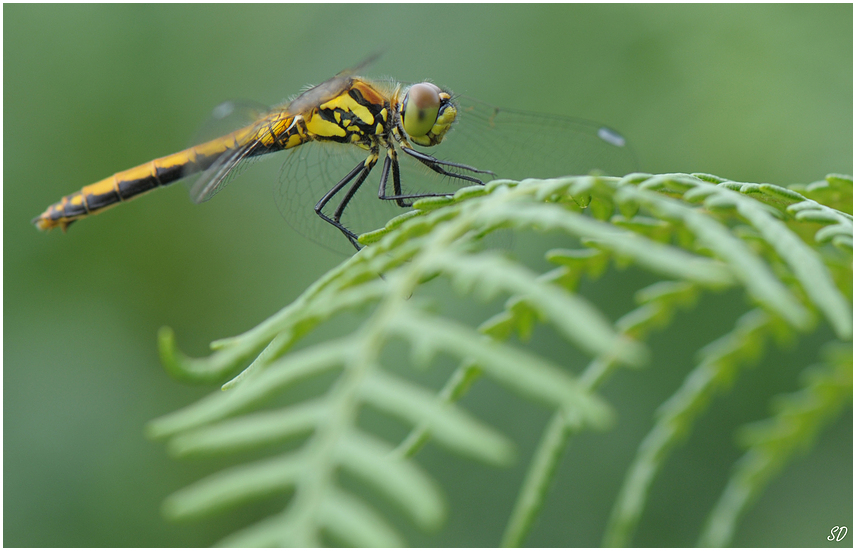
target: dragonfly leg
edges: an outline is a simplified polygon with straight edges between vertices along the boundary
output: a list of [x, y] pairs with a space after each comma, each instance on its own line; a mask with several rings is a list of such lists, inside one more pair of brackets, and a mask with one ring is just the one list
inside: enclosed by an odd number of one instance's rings
[[[422, 198], [444, 196], [451, 195], [447, 193], [432, 193], [402, 194], [399, 165], [396, 151], [390, 147], [384, 162], [378, 194], [378, 198], [382, 200], [394, 200], [401, 207], [407, 208], [413, 206], [413, 200]], [[387, 195], [387, 186], [391, 170], [393, 178], [393, 195]], [[482, 184], [483, 183], [479, 180], [452, 173], [440, 172], [454, 177], [463, 178]]]
[[[363, 183], [377, 162], [377, 154], [373, 153], [366, 161], [360, 163], [322, 197], [314, 207], [316, 214], [324, 220], [341, 231], [358, 251], [362, 248], [357, 241], [357, 235], [340, 222], [341, 217], [344, 210], [356, 192]], [[348, 190], [336, 209], [332, 218], [324, 213], [323, 209], [332, 198], [355, 178], [357, 178]]]
[[444, 166], [478, 174], [486, 174], [496, 177], [495, 173], [489, 170], [483, 170], [467, 165], [440, 160], [434, 157], [402, 145], [402, 150], [409, 155], [435, 172], [453, 178], [469, 181], [478, 184], [484, 184], [481, 180], [473, 176], [449, 171], [443, 168]]

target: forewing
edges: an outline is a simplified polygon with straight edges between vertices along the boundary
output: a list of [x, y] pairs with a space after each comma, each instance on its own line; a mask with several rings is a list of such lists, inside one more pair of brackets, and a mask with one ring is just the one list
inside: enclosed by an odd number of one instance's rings
[[610, 175], [622, 175], [638, 170], [634, 153], [620, 134], [603, 125], [582, 119], [497, 108], [474, 99], [460, 96], [456, 98], [459, 106], [458, 120], [445, 140], [431, 152], [439, 158], [462, 163], [494, 172], [497, 178], [520, 179], [530, 177], [544, 178], [571, 175], [581, 175], [597, 172]]

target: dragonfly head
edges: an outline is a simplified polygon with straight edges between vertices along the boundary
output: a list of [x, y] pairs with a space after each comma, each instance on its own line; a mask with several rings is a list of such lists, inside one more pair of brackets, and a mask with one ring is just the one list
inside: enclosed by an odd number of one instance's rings
[[457, 117], [457, 108], [453, 102], [450, 94], [430, 82], [422, 82], [411, 86], [405, 93], [400, 112], [402, 126], [406, 134], [414, 143], [424, 146], [434, 146], [441, 142]]

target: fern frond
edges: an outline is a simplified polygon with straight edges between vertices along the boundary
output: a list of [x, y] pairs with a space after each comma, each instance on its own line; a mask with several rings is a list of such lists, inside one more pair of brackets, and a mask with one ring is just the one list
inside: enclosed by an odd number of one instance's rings
[[699, 546], [720, 547], [728, 545], [736, 529], [737, 520], [768, 483], [797, 452], [807, 450], [823, 427], [838, 416], [842, 407], [852, 400], [853, 366], [852, 348], [831, 343], [824, 352], [823, 362], [808, 368], [803, 372], [804, 388], [794, 393], [780, 397], [774, 402], [775, 416], [767, 420], [745, 426], [740, 434], [742, 443], [749, 450], [735, 465], [734, 472], [707, 521], [699, 541]]
[[[698, 365], [661, 410], [629, 471], [604, 541], [614, 545], [628, 543], [643, 509], [652, 480], [670, 450], [687, 434], [714, 394], [726, 389], [742, 368], [763, 357], [768, 336], [779, 343], [812, 329], [822, 317], [843, 343], [852, 340], [852, 288], [846, 288], [848, 271], [852, 282], [852, 215], [818, 200], [843, 203], [853, 182], [833, 175], [823, 185], [783, 188], [766, 184], [735, 183], [707, 175], [630, 175], [622, 179], [594, 176], [499, 182], [460, 190], [455, 196], [426, 199], [379, 231], [360, 237], [366, 248], [323, 277], [286, 308], [245, 334], [215, 342], [209, 358], [187, 358], [176, 349], [173, 332], [165, 328], [160, 335], [161, 360], [178, 378], [207, 382], [233, 377], [220, 392], [150, 424], [149, 435], [169, 439], [169, 450], [178, 456], [224, 454], [251, 449], [272, 449], [269, 459], [232, 467], [173, 495], [164, 508], [171, 518], [191, 518], [273, 495], [290, 496], [285, 510], [222, 541], [229, 545], [402, 545], [398, 528], [363, 497], [342, 486], [340, 476], [356, 477], [422, 529], [436, 529], [447, 515], [440, 488], [416, 461], [415, 454], [430, 439], [454, 454], [505, 466], [516, 457], [512, 441], [455, 403], [477, 380], [490, 380], [552, 412], [502, 541], [510, 546], [523, 544], [542, 506], [568, 440], [583, 430], [605, 430], [615, 422], [611, 407], [594, 392], [622, 367], [638, 369], [651, 360], [645, 341], [652, 332], [669, 326], [678, 308], [692, 308], [700, 296], [711, 291], [740, 288], [755, 306], [731, 331], [701, 351]], [[637, 307], [614, 322], [575, 290], [583, 277], [598, 278], [613, 261], [617, 267], [632, 266], [664, 279], [636, 292]], [[482, 237], [501, 227], [520, 232], [565, 235], [566, 248], [541, 251], [553, 268], [543, 272], [478, 246]], [[427, 306], [420, 294], [427, 280], [445, 278], [459, 295], [484, 301], [503, 296], [505, 307], [476, 328]], [[407, 344], [412, 365], [430, 369], [438, 355], [453, 358], [460, 365], [442, 390], [427, 388], [388, 368], [385, 352], [393, 340]], [[566, 343], [591, 359], [579, 376], [524, 344], [539, 325], [550, 326]], [[368, 408], [406, 424], [412, 432], [397, 446], [358, 424], [358, 414]], [[341, 313], [359, 311], [361, 326], [328, 342], [300, 348], [303, 338]], [[299, 382], [320, 378], [334, 382], [319, 396], [269, 407]], [[715, 518], [729, 517], [730, 527], [746, 505], [728, 497]], [[786, 457], [790, 444], [771, 448], [766, 457]], [[296, 449], [284, 452], [276, 448], [295, 441]], [[807, 429], [793, 443], [807, 442]]]
[[612, 513], [603, 542], [607, 547], [619, 547], [628, 545], [642, 512], [651, 483], [667, 457], [668, 451], [689, 433], [696, 418], [702, 413], [716, 391], [731, 384], [736, 370], [759, 358], [766, 336], [774, 329], [770, 326], [777, 320], [759, 310], [755, 310], [741, 317], [733, 331], [702, 349], [699, 365], [688, 375], [681, 388], [657, 411], [657, 422], [640, 445], [635, 459], [630, 467]]

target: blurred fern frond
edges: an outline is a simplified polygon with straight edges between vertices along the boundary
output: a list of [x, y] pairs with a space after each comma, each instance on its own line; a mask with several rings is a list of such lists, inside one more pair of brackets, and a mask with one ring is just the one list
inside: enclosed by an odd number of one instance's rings
[[[453, 453], [496, 465], [507, 465], [516, 458], [513, 441], [456, 403], [477, 380], [488, 379], [552, 412], [502, 539], [504, 545], [522, 545], [542, 507], [563, 450], [574, 435], [586, 430], [606, 430], [615, 422], [612, 408], [595, 390], [620, 368], [640, 368], [650, 361], [649, 334], [668, 327], [678, 309], [691, 307], [708, 291], [739, 289], [748, 299], [747, 311], [726, 336], [712, 335], [682, 386], [663, 406], [628, 471], [603, 540], [610, 545], [628, 545], [645, 505], [650, 485], [671, 449], [688, 434], [714, 394], [727, 388], [741, 370], [764, 356], [768, 337], [782, 345], [816, 329], [819, 319], [832, 329], [839, 348], [852, 349], [852, 179], [838, 175], [805, 187], [739, 183], [704, 174], [632, 174], [620, 179], [596, 176], [496, 182], [460, 190], [454, 197], [428, 198], [378, 231], [360, 237], [367, 247], [319, 280], [290, 305], [245, 334], [213, 343], [214, 354], [204, 359], [190, 359], [176, 350], [173, 333], [166, 328], [160, 335], [161, 357], [168, 370], [179, 378], [209, 383], [231, 377], [222, 391], [150, 424], [150, 435], [169, 439], [169, 449], [179, 456], [233, 453], [250, 449], [274, 450], [264, 459], [241, 464], [202, 480], [170, 497], [164, 508], [171, 518], [192, 518], [274, 494], [289, 497], [284, 510], [227, 538], [221, 544], [241, 546], [315, 545], [396, 546], [405, 544], [395, 521], [341, 479], [355, 477], [423, 530], [438, 528], [447, 514], [442, 489], [416, 461], [415, 455], [429, 439]], [[795, 448], [806, 446], [852, 395], [852, 381], [842, 376], [840, 355], [832, 355], [813, 374], [799, 398], [785, 399], [769, 427], [750, 431], [748, 457], [739, 464], [701, 542], [727, 544], [738, 517]], [[618, 267], [635, 266], [660, 280], [636, 291], [637, 306], [613, 323], [602, 310], [575, 291], [583, 276], [598, 278], [613, 260]], [[477, 326], [439, 310], [419, 292], [434, 278], [446, 278], [461, 298], [505, 299], [505, 307]], [[553, 268], [540, 269], [480, 246], [483, 237], [501, 228], [518, 235], [550, 233], [568, 246], [538, 251]], [[389, 347], [405, 342], [413, 365], [429, 369], [438, 354], [456, 359], [459, 367], [441, 390], [418, 384], [387, 364]], [[577, 373], [525, 344], [537, 325], [547, 325], [591, 361]], [[402, 442], [392, 442], [364, 427], [357, 418], [365, 409], [398, 419], [412, 430]], [[359, 316], [360, 323], [337, 338], [316, 344], [302, 345], [325, 322], [346, 312]], [[320, 395], [270, 406], [296, 385], [311, 380], [324, 381]], [[802, 428], [781, 439], [771, 436], [786, 419]]]

